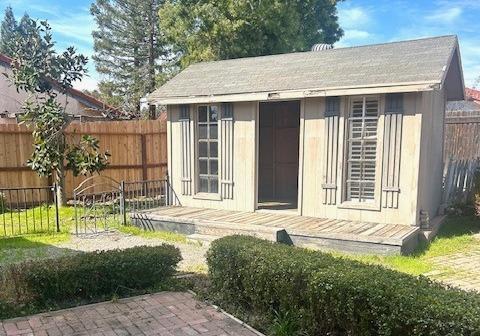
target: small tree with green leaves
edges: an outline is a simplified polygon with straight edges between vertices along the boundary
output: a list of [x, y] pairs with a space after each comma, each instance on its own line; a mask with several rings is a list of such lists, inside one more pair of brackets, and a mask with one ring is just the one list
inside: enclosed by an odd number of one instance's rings
[[[22, 106], [23, 114], [23, 122], [32, 129], [33, 143], [33, 152], [27, 164], [42, 177], [53, 176], [58, 187], [57, 196], [61, 204], [66, 204], [65, 189], [65, 170], [70, 169], [74, 176], [98, 173], [108, 165], [108, 153], [100, 153], [98, 140], [90, 136], [83, 136], [78, 144], [66, 144], [65, 130], [72, 119], [64, 112], [68, 102], [68, 92], [74, 82], [82, 79], [86, 72], [87, 58], [77, 53], [72, 46], [59, 55], [54, 49], [55, 44], [52, 39], [51, 28], [46, 21], [38, 22], [28, 18], [24, 24], [22, 34], [15, 34], [15, 48], [12, 53], [12, 73], [9, 77], [18, 90], [28, 92], [28, 97]], [[60, 102], [59, 97], [64, 97], [65, 101]]]

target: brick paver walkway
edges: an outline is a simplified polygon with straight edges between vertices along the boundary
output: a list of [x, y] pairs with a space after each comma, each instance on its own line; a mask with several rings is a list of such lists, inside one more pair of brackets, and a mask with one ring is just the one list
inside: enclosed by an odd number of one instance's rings
[[107, 302], [79, 307], [0, 322], [0, 336], [11, 335], [28, 335], [51, 336], [76, 335], [102, 335], [107, 336], [140, 335], [184, 336], [199, 335], [231, 335], [252, 336], [259, 335], [227, 316], [202, 302], [196, 301], [190, 293], [163, 292], [157, 294], [147, 295], [119, 300], [115, 302]]
[[433, 258], [433, 264], [437, 266], [437, 269], [427, 274], [427, 276], [445, 283], [467, 290], [474, 290], [480, 292], [480, 240], [479, 242], [479, 246], [471, 251], [464, 252]]

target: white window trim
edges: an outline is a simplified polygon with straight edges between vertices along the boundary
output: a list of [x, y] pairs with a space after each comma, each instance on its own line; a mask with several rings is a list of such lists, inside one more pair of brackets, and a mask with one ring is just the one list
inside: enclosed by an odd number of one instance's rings
[[[339, 175], [341, 180], [339, 184], [341, 201], [337, 208], [379, 211], [381, 211], [381, 195], [382, 175], [383, 153], [384, 129], [384, 117], [385, 95], [362, 95], [360, 96], [356, 96], [346, 97], [343, 111], [341, 110], [343, 121], [343, 138], [341, 172]], [[375, 177], [374, 200], [371, 202], [360, 202], [347, 200], [346, 193], [346, 189], [347, 185], [346, 180], [348, 172], [348, 161], [346, 156], [348, 155], [348, 119], [351, 109], [352, 100], [364, 97], [370, 97], [378, 98], [379, 102], [379, 116], [377, 126], [377, 145], [376, 150], [377, 158], [375, 168]]]
[[[194, 190], [193, 199], [206, 200], [220, 201], [222, 200], [220, 192], [221, 160], [220, 142], [221, 136], [220, 117], [221, 119], [221, 104], [213, 103], [211, 104], [197, 104], [193, 105], [194, 110], [193, 117], [193, 136], [194, 150], [193, 179], [194, 183], [193, 190]], [[218, 165], [218, 180], [217, 193], [213, 193], [199, 192], [199, 145], [198, 136], [199, 132], [198, 127], [198, 108], [201, 106], [217, 106], [218, 110], [218, 114], [217, 121], [218, 125], [217, 134], [218, 151], [217, 155]]]

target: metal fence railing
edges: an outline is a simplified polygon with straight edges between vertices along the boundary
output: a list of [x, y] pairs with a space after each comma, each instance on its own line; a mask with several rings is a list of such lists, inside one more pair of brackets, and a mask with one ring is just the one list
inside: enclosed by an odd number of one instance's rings
[[0, 188], [0, 237], [4, 237], [19, 236], [27, 234], [37, 233], [60, 232], [60, 227], [59, 212], [55, 186], [48, 186], [46, 187], [29, 187], [7, 188]]
[[[23, 188], [0, 188], [0, 238], [19, 236], [36, 233], [60, 232], [61, 226], [63, 231], [79, 234], [86, 233], [95, 233], [108, 230], [118, 225], [127, 225], [130, 221], [144, 218], [146, 210], [164, 206], [179, 205], [179, 201], [169, 183], [167, 178], [162, 179], [127, 182], [123, 181], [119, 182], [104, 176], [95, 176], [85, 180], [74, 189], [73, 198], [68, 201], [69, 208], [60, 210], [60, 205], [57, 199], [56, 186]], [[63, 217], [59, 218], [61, 212]]]

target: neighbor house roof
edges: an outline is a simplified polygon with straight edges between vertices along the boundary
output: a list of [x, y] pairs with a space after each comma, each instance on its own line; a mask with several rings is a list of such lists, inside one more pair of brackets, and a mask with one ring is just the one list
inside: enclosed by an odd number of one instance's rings
[[458, 101], [449, 101], [446, 106], [446, 117], [458, 116], [460, 114], [471, 116], [472, 115], [480, 115], [480, 91], [475, 89], [465, 88], [465, 95], [466, 99]]
[[467, 99], [468, 100], [472, 100], [478, 103], [480, 103], [480, 90], [475, 89], [471, 88], [466, 88], [465, 91]]
[[[67, 89], [67, 94], [71, 97], [80, 101], [86, 106], [94, 110], [98, 110], [99, 113], [106, 112], [109, 114], [120, 115], [123, 113], [116, 108], [105, 103], [98, 99], [79, 90], [72, 88]], [[11, 67], [12, 58], [0, 53], [0, 63], [4, 63], [7, 67]]]
[[[160, 104], [168, 104], [194, 102], [250, 100], [259, 100], [273, 98], [296, 98], [308, 96], [335, 95], [346, 89], [389, 87], [405, 87], [410, 86], [403, 92], [431, 88], [440, 85], [444, 82], [449, 65], [458, 48], [457, 36], [443, 36], [408, 41], [316, 51], [302, 52], [199, 63], [188, 67], [171, 80], [148, 96], [149, 101]], [[460, 83], [463, 97], [463, 77], [453, 82]], [[458, 63], [461, 60], [457, 54]]]

